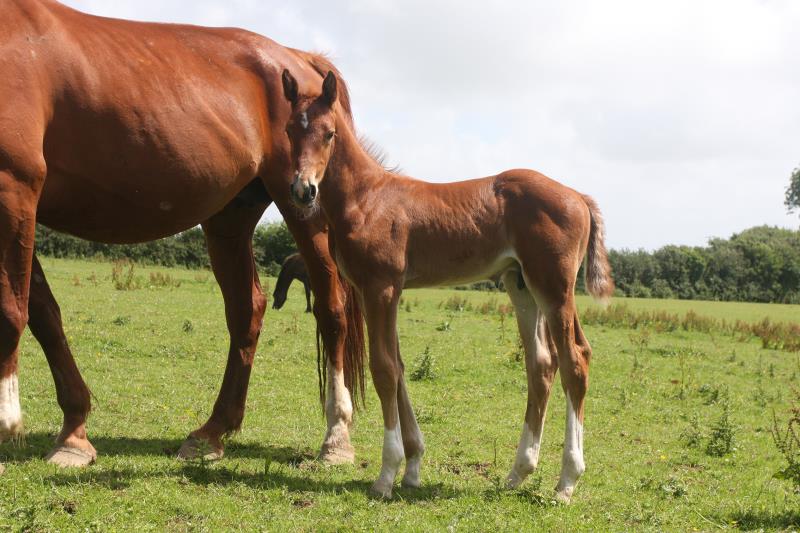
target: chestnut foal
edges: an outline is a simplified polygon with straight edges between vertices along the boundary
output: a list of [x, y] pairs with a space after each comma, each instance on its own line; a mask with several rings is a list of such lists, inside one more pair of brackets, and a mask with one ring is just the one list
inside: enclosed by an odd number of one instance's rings
[[388, 498], [403, 457], [407, 462], [402, 484], [417, 487], [424, 444], [405, 386], [396, 327], [398, 302], [403, 288], [460, 284], [501, 275], [515, 309], [526, 356], [528, 402], [518, 452], [505, 484], [516, 488], [537, 466], [547, 401], [556, 369], [560, 368], [567, 406], [566, 434], [557, 497], [567, 503], [584, 468], [583, 447], [584, 398], [587, 390], [591, 348], [580, 327], [573, 295], [578, 269], [586, 256], [586, 287], [594, 297], [609, 298], [614, 290], [605, 248], [603, 222], [594, 200], [531, 170], [512, 170], [490, 177], [446, 184], [428, 183], [388, 172], [362, 147], [338, 106], [337, 76], [330, 74], [324, 80], [322, 94], [314, 98], [300, 97], [295, 80], [288, 71], [283, 72], [284, 91], [293, 108], [287, 128], [296, 174], [291, 190], [295, 203], [307, 209], [322, 208], [334, 237], [334, 256], [341, 272], [357, 289], [367, 320], [371, 372], [382, 406], [385, 427], [381, 472], [371, 491]]

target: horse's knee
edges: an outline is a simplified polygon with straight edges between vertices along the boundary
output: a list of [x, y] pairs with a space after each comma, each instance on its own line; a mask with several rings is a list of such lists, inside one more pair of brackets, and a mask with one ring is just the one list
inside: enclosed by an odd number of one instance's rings
[[254, 345], [257, 341], [263, 326], [263, 319], [267, 305], [267, 298], [260, 290], [253, 293], [252, 313], [252, 317], [246, 340], [248, 344]]
[[318, 299], [314, 303], [313, 310], [315, 317], [323, 333], [336, 336], [342, 335], [346, 331], [347, 325], [346, 315], [344, 305], [339, 302], [333, 303], [326, 303]]

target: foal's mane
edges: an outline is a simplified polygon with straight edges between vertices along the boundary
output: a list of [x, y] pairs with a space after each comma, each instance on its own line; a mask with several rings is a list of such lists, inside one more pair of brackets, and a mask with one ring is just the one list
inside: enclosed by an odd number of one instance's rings
[[387, 152], [380, 146], [365, 135], [360, 133], [357, 137], [359, 144], [368, 156], [385, 171], [394, 174], [400, 174], [402, 170], [399, 165], [390, 166], [387, 164], [388, 156]]

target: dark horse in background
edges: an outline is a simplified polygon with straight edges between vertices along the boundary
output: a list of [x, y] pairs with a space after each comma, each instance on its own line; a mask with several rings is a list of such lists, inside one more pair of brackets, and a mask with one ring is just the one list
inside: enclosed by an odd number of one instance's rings
[[300, 281], [304, 287], [306, 299], [306, 312], [312, 312], [311, 299], [311, 290], [307, 268], [301, 254], [295, 253], [287, 257], [284, 261], [277, 279], [275, 289], [273, 292], [273, 308], [277, 310], [281, 309], [285, 303], [287, 298], [289, 288], [294, 280]]
[[[328, 429], [320, 457], [329, 462], [353, 461], [348, 431], [352, 415], [351, 389], [363, 389], [363, 338], [360, 315], [330, 256], [327, 229], [320, 217], [304, 217], [289, 204], [291, 174], [290, 149], [284, 128], [291, 110], [282, 93], [281, 72], [290, 67], [302, 88], [317, 89], [326, 70], [335, 68], [323, 57], [287, 48], [264, 37], [242, 30], [133, 22], [85, 15], [53, 0], [0, 0], [0, 275], [0, 442], [23, 431], [17, 374], [19, 338], [27, 325], [42, 346], [54, 378], [58, 401], [64, 413], [63, 426], [48, 460], [62, 466], [90, 464], [97, 457], [84, 426], [90, 409], [90, 393], [79, 372], [65, 337], [59, 309], [34, 252], [34, 228], [36, 223], [86, 239], [111, 243], [133, 243], [161, 238], [202, 224], [214, 273], [222, 291], [231, 342], [221, 390], [208, 421], [190, 434], [178, 455], [189, 458], [210, 449], [209, 458], [222, 457], [224, 436], [238, 429], [243, 420], [248, 384], [266, 304], [253, 261], [252, 231], [271, 202], [276, 202], [306, 261], [316, 298], [315, 313], [328, 361], [327, 408]], [[342, 105], [351, 116], [347, 95]]]

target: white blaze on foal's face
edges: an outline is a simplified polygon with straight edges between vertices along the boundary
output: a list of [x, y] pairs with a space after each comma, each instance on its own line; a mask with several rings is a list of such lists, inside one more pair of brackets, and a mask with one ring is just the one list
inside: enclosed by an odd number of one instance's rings
[[19, 399], [18, 379], [16, 373], [10, 375], [0, 379], [0, 442], [16, 435], [22, 430], [22, 417]]

